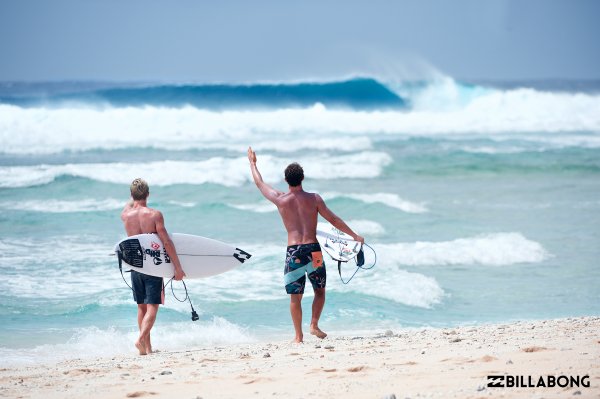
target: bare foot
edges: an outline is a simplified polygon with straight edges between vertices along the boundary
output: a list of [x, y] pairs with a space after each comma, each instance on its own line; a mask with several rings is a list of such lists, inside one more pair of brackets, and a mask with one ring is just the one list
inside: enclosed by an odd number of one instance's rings
[[145, 355], [147, 354], [146, 349], [143, 343], [143, 341], [140, 341], [139, 339], [135, 342], [135, 346], [138, 350], [140, 355]]
[[299, 336], [301, 337], [296, 337], [295, 339], [290, 342], [294, 344], [299, 344], [303, 343], [303, 336]]
[[328, 335], [317, 327], [311, 327], [310, 329], [310, 333], [313, 335], [317, 336], [318, 338], [323, 339]]
[[146, 346], [145, 344], [145, 350], [146, 354], [150, 354], [155, 352], [153, 350], [151, 344], [147, 344]]

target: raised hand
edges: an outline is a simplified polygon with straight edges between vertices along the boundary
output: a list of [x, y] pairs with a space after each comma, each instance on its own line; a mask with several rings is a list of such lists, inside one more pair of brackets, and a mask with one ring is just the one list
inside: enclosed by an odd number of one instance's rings
[[248, 150], [248, 158], [250, 163], [256, 163], [257, 160], [255, 152], [253, 151], [251, 147], [249, 147]]

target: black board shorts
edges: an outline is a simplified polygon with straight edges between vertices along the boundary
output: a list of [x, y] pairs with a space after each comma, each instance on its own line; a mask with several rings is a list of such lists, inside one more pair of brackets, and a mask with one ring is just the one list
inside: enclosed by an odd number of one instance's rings
[[133, 297], [137, 304], [164, 304], [164, 299], [163, 278], [148, 275], [140, 273], [132, 269], [131, 274], [131, 280], [133, 292]]

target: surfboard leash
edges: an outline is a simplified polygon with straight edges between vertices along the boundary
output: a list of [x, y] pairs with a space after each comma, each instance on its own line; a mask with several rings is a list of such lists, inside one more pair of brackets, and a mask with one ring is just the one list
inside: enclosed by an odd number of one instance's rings
[[[174, 277], [173, 277], [168, 280], [166, 284], [163, 284], [162, 290], [165, 295], [165, 287], [171, 282], [171, 289], [173, 297], [180, 302], [189, 301], [191, 309], [191, 318], [193, 322], [199, 320], [199, 317], [193, 306], [187, 290], [187, 287], [184, 281], [182, 279], [181, 281], [183, 284], [185, 292], [185, 297], [182, 301], [175, 295], [172, 282]], [[122, 264], [122, 260], [123, 260], [121, 251], [117, 251], [118, 262], [119, 266], [120, 273], [124, 282], [131, 290], [133, 293], [133, 289], [124, 277], [123, 273]], [[131, 272], [131, 269], [125, 272]]]
[[186, 284], [184, 280], [181, 280], [182, 285], [183, 284], [185, 292], [185, 297], [182, 301], [177, 297], [174, 291], [173, 285], [173, 281], [174, 277], [172, 277], [166, 282], [165, 286], [169, 284], [170, 283], [173, 297], [178, 301], [182, 303], [186, 301], [190, 302], [191, 312], [191, 317], [192, 321], [196, 321], [200, 319], [197, 313], [193, 307], [190, 296], [189, 296]]
[[[346, 285], [352, 280], [359, 270], [369, 270], [376, 266], [377, 258], [376, 251], [369, 245], [363, 242], [363, 246], [367, 246], [373, 253], [374, 257], [374, 261], [372, 265], [368, 267], [364, 267], [364, 256], [363, 251], [361, 246], [359, 253], [355, 259], [356, 265], [356, 269], [350, 278], [346, 281], [342, 278], [341, 271], [341, 264], [344, 263], [340, 260], [337, 260], [338, 264], [338, 270], [340, 279], [342, 283]], [[361, 256], [362, 260], [359, 259], [359, 256]]]

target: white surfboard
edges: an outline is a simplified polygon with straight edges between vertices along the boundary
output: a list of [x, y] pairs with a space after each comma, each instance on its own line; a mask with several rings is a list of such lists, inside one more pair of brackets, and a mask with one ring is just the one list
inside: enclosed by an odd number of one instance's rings
[[347, 262], [357, 256], [362, 247], [361, 243], [357, 241], [354, 241], [352, 237], [336, 228], [329, 223], [320, 222], [317, 226], [317, 239], [321, 247], [322, 251], [324, 251], [334, 260], [343, 262]]
[[[169, 235], [173, 242], [181, 264], [187, 279], [208, 277], [226, 272], [242, 264], [252, 256], [248, 253], [234, 246], [213, 239], [187, 234], [174, 233]], [[115, 249], [123, 268], [137, 271], [144, 274], [166, 278], [174, 277], [174, 267], [164, 248], [163, 244], [157, 234], [141, 234], [128, 237], [116, 244]]]

